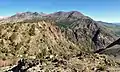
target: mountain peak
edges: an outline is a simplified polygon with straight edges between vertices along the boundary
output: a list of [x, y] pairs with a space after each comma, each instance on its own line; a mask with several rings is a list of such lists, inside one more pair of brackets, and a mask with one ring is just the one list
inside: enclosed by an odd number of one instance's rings
[[54, 17], [61, 17], [68, 18], [75, 17], [79, 18], [85, 16], [83, 14], [77, 11], [70, 11], [68, 12], [60, 11], [58, 12], [54, 12], [56, 13], [49, 14], [49, 16]]
[[77, 11], [70, 11], [70, 13], [77, 14], [78, 14], [81, 15], [79, 14], [83, 15], [81, 12]]
[[67, 13], [70, 13], [70, 16], [77, 17], [85, 16], [83, 14], [77, 11], [71, 11]]

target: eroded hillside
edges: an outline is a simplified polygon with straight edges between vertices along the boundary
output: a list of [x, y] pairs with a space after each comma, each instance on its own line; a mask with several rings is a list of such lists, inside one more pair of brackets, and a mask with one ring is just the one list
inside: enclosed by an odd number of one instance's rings
[[[83, 72], [104, 71], [114, 71], [109, 68], [117, 68], [119, 67], [119, 63], [114, 61], [110, 59], [105, 56], [97, 54], [94, 54], [90, 52], [86, 52], [85, 50], [86, 48], [85, 47], [81, 45], [77, 46], [77, 45], [64, 38], [64, 33], [62, 33], [60, 29], [53, 21], [48, 21], [50, 20], [44, 21], [42, 20], [38, 22], [18, 22], [14, 23], [0, 24], [0, 61], [1, 71], [11, 70], [15, 72], [19, 72], [17, 71], [24, 72], [28, 71], [26, 72], [32, 71], [30, 72], [48, 71], [52, 72], [56, 71], [69, 72], [74, 72], [78, 71]], [[11, 66], [9, 65], [14, 65], [18, 60], [17, 66]], [[6, 67], [9, 66], [11, 67]]]
[[62, 35], [59, 28], [56, 26], [51, 22], [51, 23], [43, 21], [41, 21], [37, 23], [23, 23], [25, 22], [13, 23], [1, 24], [0, 27], [0, 58], [3, 59], [11, 59], [15, 57], [16, 58], [22, 57], [21, 58], [25, 57], [30, 58], [28, 57], [37, 58], [47, 55], [54, 54], [69, 54], [70, 52], [75, 53], [73, 52], [79, 50], [79, 48], [77, 48], [77, 46], [70, 42], [65, 39]]

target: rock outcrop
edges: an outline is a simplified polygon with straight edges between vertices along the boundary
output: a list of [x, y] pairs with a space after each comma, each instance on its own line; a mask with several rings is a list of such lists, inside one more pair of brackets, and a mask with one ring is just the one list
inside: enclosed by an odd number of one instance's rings
[[[109, 72], [115, 71], [109, 68], [114, 68], [114, 67], [118, 68], [119, 64], [118, 66], [118, 63], [112, 60], [108, 59], [107, 58], [106, 56], [95, 54], [93, 55], [88, 53], [82, 52], [79, 53], [79, 54], [71, 56], [63, 57], [62, 56], [54, 57], [50, 58], [52, 57], [48, 56], [45, 58], [41, 60], [42, 59], [38, 60], [40, 59], [36, 60], [38, 59], [23, 59], [19, 60], [17, 65], [9, 69], [8, 71], [19, 72], [38, 72], [43, 71], [54, 72], [58, 71], [65, 72], [106, 72], [111, 71]], [[120, 70], [115, 70], [118, 71]]]

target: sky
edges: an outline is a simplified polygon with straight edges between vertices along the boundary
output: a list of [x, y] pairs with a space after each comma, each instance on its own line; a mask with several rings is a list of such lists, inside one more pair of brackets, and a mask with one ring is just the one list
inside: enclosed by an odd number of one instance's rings
[[10, 16], [15, 14], [19, 12], [24, 12], [28, 11], [35, 12], [41, 12], [50, 13], [58, 11], [78, 11], [94, 19], [94, 20], [108, 22], [120, 22], [120, 0], [0, 0], [0, 17], [6, 16]]

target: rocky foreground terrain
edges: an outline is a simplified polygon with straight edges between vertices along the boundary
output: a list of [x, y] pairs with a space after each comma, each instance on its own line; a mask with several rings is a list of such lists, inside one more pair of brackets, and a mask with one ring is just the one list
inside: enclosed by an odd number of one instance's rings
[[111, 31], [97, 22], [90, 18], [86, 16], [85, 16], [79, 12], [75, 11], [70, 11], [72, 12], [59, 12], [51, 14], [43, 14], [45, 13], [40, 14], [36, 12], [34, 13], [28, 12], [15, 15], [8, 18], [0, 21], [0, 71], [5, 72], [34, 72], [120, 72], [120, 68], [119, 70], [120, 65], [119, 61], [114, 59], [114, 57], [108, 56], [104, 54], [100, 54], [102, 55], [93, 52], [100, 49], [105, 49], [106, 47], [117, 39], [117, 36]]

